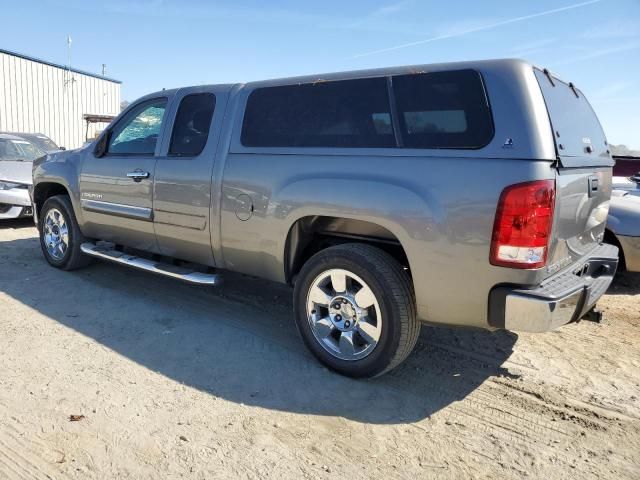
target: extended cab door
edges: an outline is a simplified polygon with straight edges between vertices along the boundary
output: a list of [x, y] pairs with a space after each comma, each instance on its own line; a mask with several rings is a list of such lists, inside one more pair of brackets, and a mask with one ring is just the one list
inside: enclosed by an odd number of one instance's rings
[[153, 224], [153, 184], [155, 172], [157, 142], [162, 132], [168, 98], [163, 95], [156, 98], [146, 99], [135, 105], [106, 132], [104, 151], [87, 152], [80, 177], [81, 207], [84, 221], [83, 230], [86, 236], [108, 241], [148, 251], [158, 251]]
[[211, 243], [211, 229], [219, 227], [217, 215], [212, 214], [212, 177], [229, 88], [221, 86], [204, 86], [178, 90], [168, 117], [167, 133], [163, 138], [163, 144], [156, 165], [154, 202], [154, 223], [159, 249], [165, 255], [206, 265], [215, 266]]

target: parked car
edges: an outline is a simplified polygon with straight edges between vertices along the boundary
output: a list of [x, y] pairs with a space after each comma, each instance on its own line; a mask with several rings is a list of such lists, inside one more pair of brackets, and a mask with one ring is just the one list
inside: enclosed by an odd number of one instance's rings
[[[293, 285], [295, 323], [307, 347], [328, 367], [351, 377], [375, 377], [393, 368], [405, 359], [416, 343], [421, 323], [542, 332], [579, 319], [591, 311], [612, 280], [618, 263], [618, 248], [602, 243], [610, 196], [613, 165], [599, 121], [579, 88], [521, 60], [498, 60], [392, 68], [302, 77], [234, 85], [214, 85], [158, 91], [133, 102], [89, 148], [52, 154], [36, 162], [32, 192], [43, 254], [50, 265], [67, 271], [85, 266], [94, 257], [199, 284], [217, 285], [226, 269]], [[179, 259], [163, 264], [157, 254]]]
[[36, 146], [21, 137], [7, 134], [0, 134], [0, 219], [18, 218], [32, 215], [32, 203], [27, 189], [32, 182], [32, 161], [45, 153]]
[[635, 272], [640, 272], [640, 196], [634, 195], [626, 191], [620, 190], [613, 190], [611, 200], [604, 240], [608, 243], [614, 245], [619, 248], [620, 265], [620, 269]]
[[632, 195], [636, 196], [640, 196], [640, 172], [639, 172], [629, 177], [613, 177], [612, 182], [612, 187], [617, 190], [625, 191]]
[[614, 155], [613, 157], [616, 162], [612, 173], [616, 176], [630, 176], [636, 174], [640, 171], [640, 157], [632, 155]]
[[5, 132], [9, 134], [20, 137], [34, 145], [42, 151], [47, 153], [65, 149], [64, 147], [60, 147], [53, 142], [50, 138], [45, 135], [41, 133], [27, 133], [9, 132]]

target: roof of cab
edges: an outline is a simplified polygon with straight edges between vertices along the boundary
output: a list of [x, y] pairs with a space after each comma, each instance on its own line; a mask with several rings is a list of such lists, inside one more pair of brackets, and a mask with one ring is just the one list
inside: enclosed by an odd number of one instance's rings
[[484, 60], [427, 64], [390, 67], [339, 72], [282, 78], [249, 82], [246, 85], [247, 88], [252, 88], [317, 82], [322, 81], [332, 81], [406, 74], [469, 69], [476, 69], [480, 71], [497, 67], [518, 68], [523, 67], [532, 68], [533, 64], [521, 59], [495, 59], [493, 60]]
[[131, 104], [144, 100], [157, 98], [162, 96], [166, 96], [168, 97], [176, 94], [180, 92], [185, 92], [187, 93], [191, 91], [198, 92], [196, 91], [202, 90], [206, 91], [206, 89], [214, 87], [218, 89], [226, 89], [230, 90], [239, 84], [207, 84], [203, 85], [195, 85], [175, 88], [169, 89], [165, 89], [147, 94], [139, 98]]

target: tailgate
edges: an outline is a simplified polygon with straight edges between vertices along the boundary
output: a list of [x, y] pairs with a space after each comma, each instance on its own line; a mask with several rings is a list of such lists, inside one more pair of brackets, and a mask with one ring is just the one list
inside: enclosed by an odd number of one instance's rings
[[592, 251], [603, 239], [611, 193], [613, 159], [610, 155], [605, 135], [594, 111], [580, 90], [558, 79], [547, 72], [535, 69], [535, 73], [543, 93], [555, 140], [558, 161], [556, 171], [556, 199], [554, 221], [547, 270], [549, 275], [576, 262], [580, 258]]

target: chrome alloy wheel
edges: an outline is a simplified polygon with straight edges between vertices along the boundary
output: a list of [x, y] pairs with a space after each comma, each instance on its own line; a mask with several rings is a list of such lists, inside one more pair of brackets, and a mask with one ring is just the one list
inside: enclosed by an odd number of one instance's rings
[[57, 208], [53, 208], [48, 211], [43, 223], [44, 242], [49, 255], [56, 260], [63, 259], [69, 247], [69, 240], [68, 227], [65, 219], [62, 213]]
[[348, 361], [359, 360], [371, 354], [380, 339], [382, 324], [381, 310], [372, 290], [360, 277], [344, 269], [331, 269], [322, 273], [312, 282], [307, 295], [307, 318], [315, 337], [325, 350], [337, 358]]

